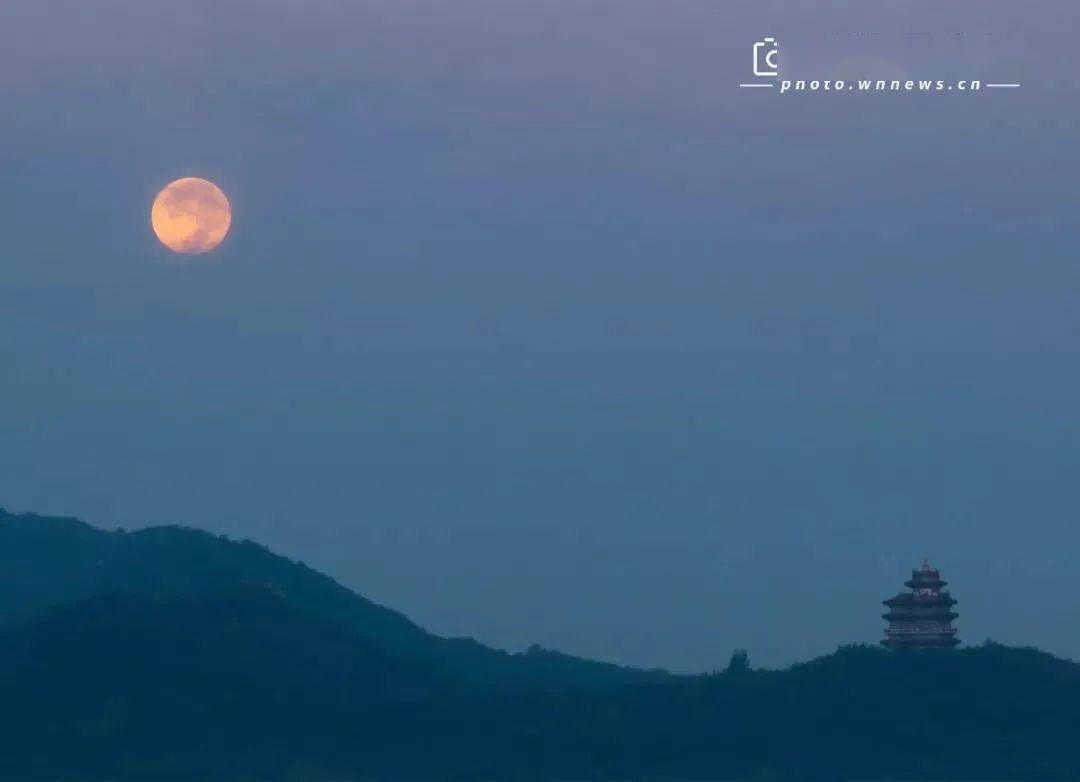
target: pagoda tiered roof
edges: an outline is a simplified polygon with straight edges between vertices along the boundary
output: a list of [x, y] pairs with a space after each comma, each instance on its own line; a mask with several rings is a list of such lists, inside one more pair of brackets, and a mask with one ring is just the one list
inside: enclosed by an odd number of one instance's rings
[[951, 597], [950, 592], [940, 592], [935, 594], [900, 593], [895, 596], [882, 601], [884, 605], [891, 607], [943, 606], [954, 606], [958, 601]]
[[913, 572], [912, 578], [905, 582], [905, 585], [911, 589], [940, 589], [947, 585], [948, 582], [940, 578], [938, 571], [933, 571], [925, 572], [917, 570]]

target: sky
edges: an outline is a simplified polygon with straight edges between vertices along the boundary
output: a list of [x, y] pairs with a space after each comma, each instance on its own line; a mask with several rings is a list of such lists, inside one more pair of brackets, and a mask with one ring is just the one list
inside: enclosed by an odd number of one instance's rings
[[[754, 664], [777, 666], [882, 637], [881, 604], [927, 556], [953, 585], [962, 640], [1030, 644], [1080, 660], [1080, 408], [1080, 244], [1076, 236], [1080, 57], [1070, 34], [1080, 18], [1073, 2], [760, 3], [692, 0], [195, 0], [181, 4], [117, 0], [5, 0], [0, 18], [0, 507], [75, 516], [105, 528], [181, 523], [260, 542], [408, 615], [429, 630], [519, 651], [531, 644], [622, 663], [695, 672], [724, 666], [733, 648], [746, 647]], [[185, 175], [214, 180], [233, 202], [232, 233], [214, 254], [177, 257], [155, 240], [148, 215], [156, 192]], [[752, 44], [768, 35], [780, 42], [781, 78], [924, 78], [1022, 84], [975, 93], [803, 94], [737, 87], [752, 80]]]

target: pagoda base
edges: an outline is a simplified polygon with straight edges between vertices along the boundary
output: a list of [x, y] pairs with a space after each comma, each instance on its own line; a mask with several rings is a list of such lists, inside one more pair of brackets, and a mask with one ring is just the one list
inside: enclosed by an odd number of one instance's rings
[[910, 638], [886, 638], [880, 642], [883, 646], [894, 649], [951, 649], [961, 642], [953, 636], [923, 636]]

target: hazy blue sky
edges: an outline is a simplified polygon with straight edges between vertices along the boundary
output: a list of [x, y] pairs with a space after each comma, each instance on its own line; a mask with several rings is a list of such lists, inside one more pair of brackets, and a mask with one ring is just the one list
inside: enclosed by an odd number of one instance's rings
[[[1080, 365], [1078, 81], [1076, 2], [763, 3], [692, 0], [302, 0], [98, 0], [5, 0], [0, 9], [0, 506], [78, 516], [102, 526], [184, 523], [262, 542], [406, 613], [430, 629], [516, 649], [533, 642], [601, 659], [690, 670], [723, 665], [736, 645], [760, 663], [779, 664], [881, 636], [880, 602], [928, 555], [954, 584], [962, 639], [1028, 642], [1080, 659]], [[780, 40], [783, 73], [1020, 81], [1023, 88], [966, 95], [785, 95], [736, 87], [750, 78], [751, 43], [767, 34]], [[149, 204], [160, 186], [186, 174], [214, 179], [234, 202], [234, 232], [214, 256], [178, 263], [150, 233]]]

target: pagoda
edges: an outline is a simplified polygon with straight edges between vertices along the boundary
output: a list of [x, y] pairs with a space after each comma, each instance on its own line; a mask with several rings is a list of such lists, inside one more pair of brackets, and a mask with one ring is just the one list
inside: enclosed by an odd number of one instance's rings
[[951, 623], [958, 615], [951, 609], [957, 602], [944, 587], [948, 583], [941, 579], [939, 571], [930, 567], [929, 562], [925, 560], [921, 569], [913, 570], [912, 578], [904, 583], [911, 591], [901, 593], [882, 602], [890, 610], [882, 617], [889, 622], [882, 645], [895, 649], [938, 649], [955, 647], [960, 641], [955, 637], [956, 632]]

